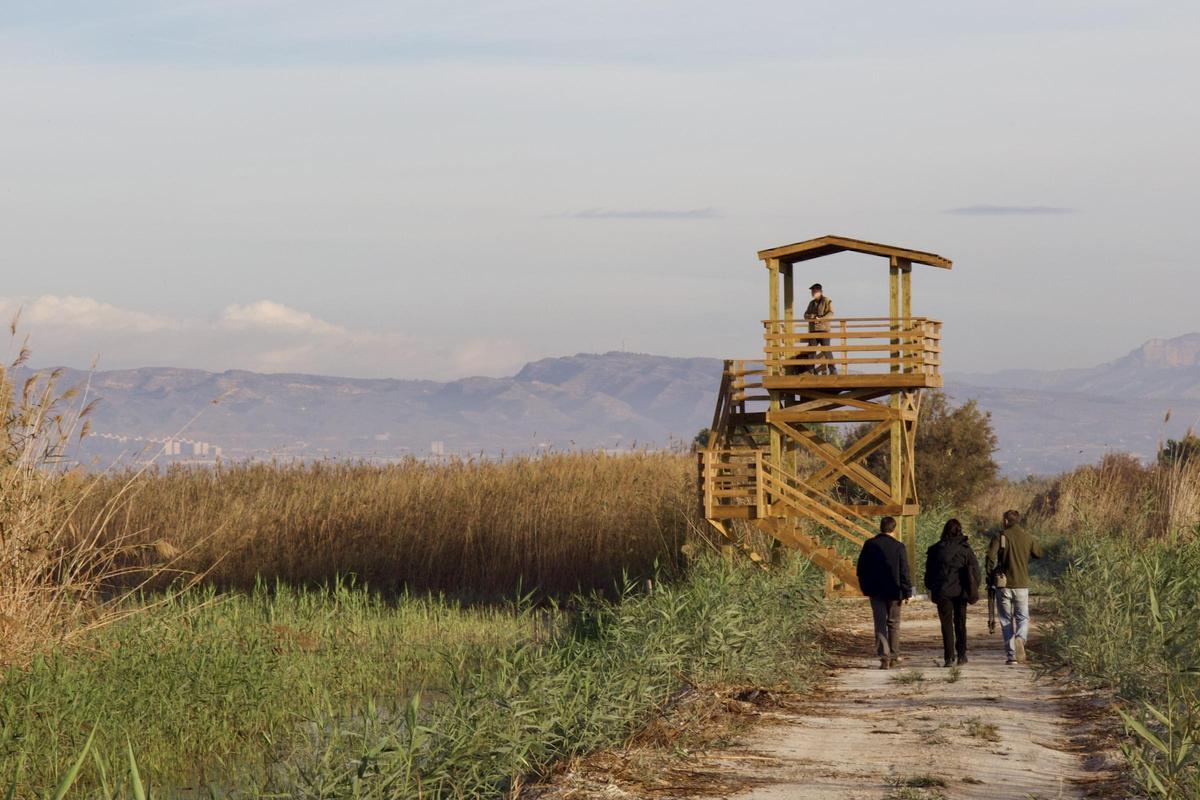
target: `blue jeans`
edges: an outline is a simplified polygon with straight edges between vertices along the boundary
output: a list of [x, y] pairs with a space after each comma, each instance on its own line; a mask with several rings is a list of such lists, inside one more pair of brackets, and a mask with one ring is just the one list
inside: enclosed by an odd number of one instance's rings
[[1029, 589], [1025, 588], [1018, 589], [997, 589], [1000, 622], [1007, 656], [1010, 660], [1015, 658], [1014, 636], [1019, 637], [1026, 642], [1028, 638], [1029, 616]]

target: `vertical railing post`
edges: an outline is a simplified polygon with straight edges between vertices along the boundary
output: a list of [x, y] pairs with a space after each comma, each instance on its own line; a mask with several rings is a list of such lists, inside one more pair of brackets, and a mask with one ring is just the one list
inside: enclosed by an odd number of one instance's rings
[[849, 374], [849, 351], [846, 349], [848, 345], [847, 328], [847, 321], [844, 319], [840, 321], [842, 354], [842, 374]]
[[713, 507], [714, 503], [713, 492], [713, 481], [712, 472], [714, 468], [713, 463], [714, 451], [703, 451], [703, 464], [704, 510], [706, 519], [711, 519], [713, 515]]
[[766, 505], [767, 507], [764, 475], [763, 456], [762, 451], [756, 449], [755, 453], [754, 468], [756, 502], [756, 517], [761, 519], [767, 516]]

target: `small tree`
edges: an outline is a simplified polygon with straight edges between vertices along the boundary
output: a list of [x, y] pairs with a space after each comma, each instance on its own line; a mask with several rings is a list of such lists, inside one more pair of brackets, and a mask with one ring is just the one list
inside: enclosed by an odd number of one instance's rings
[[1190, 463], [1200, 463], [1200, 438], [1189, 430], [1181, 440], [1170, 439], [1160, 449], [1158, 455], [1158, 463], [1164, 466], [1172, 466]]
[[[923, 395], [915, 447], [917, 491], [923, 505], [938, 500], [961, 505], [976, 496], [996, 480], [998, 468], [992, 457], [997, 445], [989, 413], [980, 410], [975, 400], [953, 407], [948, 397], [940, 391], [930, 391]], [[886, 481], [890, 471], [888, 447], [881, 447], [865, 460], [865, 465], [869, 470]], [[867, 498], [859, 491], [850, 491], [844, 479], [841, 483], [847, 499], [865, 502]], [[864, 426], [853, 435], [855, 439], [866, 433], [870, 426]]]
[[992, 456], [997, 447], [997, 438], [992, 428], [990, 413], [981, 410], [974, 399], [954, 408], [944, 393], [932, 390], [923, 398], [915, 447], [918, 495], [926, 501], [938, 499], [955, 504], [964, 503], [976, 496], [996, 480], [999, 469]]

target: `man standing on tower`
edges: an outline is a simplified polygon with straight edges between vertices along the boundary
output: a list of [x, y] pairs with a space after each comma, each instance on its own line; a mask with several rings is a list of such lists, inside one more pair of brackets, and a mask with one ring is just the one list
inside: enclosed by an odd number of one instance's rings
[[[804, 319], [808, 321], [808, 329], [810, 333], [829, 333], [831, 329], [829, 319], [833, 316], [834, 312], [831, 300], [823, 294], [822, 284], [816, 283], [810, 287], [812, 298], [804, 314]], [[833, 355], [828, 349], [831, 339], [827, 338], [809, 338], [809, 346], [825, 348], [814, 353], [813, 359], [826, 359], [830, 362], [824, 366], [814, 366], [812, 374], [820, 374], [823, 367], [829, 375], [836, 374], [836, 369], [833, 363]]]

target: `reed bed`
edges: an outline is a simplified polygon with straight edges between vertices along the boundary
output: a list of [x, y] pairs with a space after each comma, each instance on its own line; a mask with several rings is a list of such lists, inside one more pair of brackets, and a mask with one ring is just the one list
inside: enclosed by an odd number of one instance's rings
[[1050, 660], [1079, 678], [1112, 689], [1121, 702], [1119, 710], [1129, 735], [1123, 747], [1140, 787], [1149, 797], [1200, 798], [1200, 650], [1200, 628], [1196, 619], [1200, 589], [1200, 538], [1151, 539], [1100, 536], [1074, 537], [1069, 547], [1070, 565], [1057, 582], [1059, 612], [1047, 640]]
[[1035, 511], [1051, 526], [1067, 532], [1090, 535], [1096, 534], [1160, 540], [1194, 535], [1200, 525], [1200, 460], [1181, 460], [1147, 466], [1128, 454], [1111, 454], [1094, 466], [1083, 467], [1061, 477], [1035, 504]]
[[214, 469], [177, 467], [132, 476], [119, 474], [103, 477], [77, 511], [86, 520], [121, 494], [127, 498], [102, 526], [101, 539], [139, 543], [142, 565], [153, 566], [166, 555], [178, 570], [204, 574], [206, 582], [225, 587], [251, 588], [260, 580], [308, 586], [350, 576], [382, 592], [437, 591], [482, 598], [526, 591], [549, 595], [616, 586], [624, 576], [643, 576], [676, 565], [690, 526], [695, 526], [694, 466], [681, 454], [648, 452], [614, 455], [587, 452], [495, 461], [466, 459], [437, 464], [413, 460], [386, 466], [346, 463], [222, 465]]

